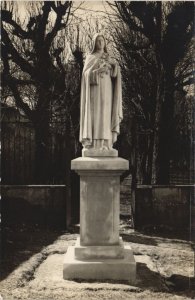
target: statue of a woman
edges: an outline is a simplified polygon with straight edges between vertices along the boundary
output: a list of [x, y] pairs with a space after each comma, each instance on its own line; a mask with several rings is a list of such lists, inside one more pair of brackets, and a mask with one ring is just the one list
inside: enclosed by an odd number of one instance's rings
[[104, 36], [101, 34], [96, 34], [93, 39], [93, 47], [91, 53], [86, 58], [83, 70], [81, 85], [81, 100], [80, 123], [80, 141], [85, 149], [82, 150], [92, 150], [102, 152], [98, 150], [104, 150], [103, 153], [107, 150], [112, 150], [113, 143], [117, 140], [117, 136], [119, 133], [119, 125], [122, 119], [122, 100], [121, 77], [120, 68], [116, 62], [110, 57], [107, 51]]

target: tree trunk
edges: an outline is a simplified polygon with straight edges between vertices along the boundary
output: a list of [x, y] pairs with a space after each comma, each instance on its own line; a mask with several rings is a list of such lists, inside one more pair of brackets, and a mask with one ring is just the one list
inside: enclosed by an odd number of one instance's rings
[[156, 184], [157, 182], [157, 176], [159, 168], [157, 157], [158, 157], [159, 147], [159, 135], [160, 119], [160, 115], [162, 102], [163, 96], [163, 76], [159, 76], [159, 79], [157, 85], [156, 101], [155, 114], [153, 132], [153, 140], [152, 159], [152, 175], [151, 182], [152, 184]]
[[137, 163], [138, 157], [138, 127], [136, 118], [134, 118], [132, 122], [132, 145], [133, 145], [131, 153], [131, 163], [132, 181], [131, 186], [132, 192], [135, 191], [137, 184], [137, 167], [138, 161]]
[[157, 160], [158, 167], [157, 170], [157, 184], [170, 184], [170, 161], [172, 154], [173, 132], [173, 128], [174, 106], [174, 73], [173, 69], [169, 69], [171, 70], [166, 70], [165, 75], [165, 86], [164, 101], [162, 102], [160, 122], [159, 135], [159, 146]]
[[150, 133], [149, 137], [148, 138], [148, 147], [146, 163], [146, 175], [144, 180], [144, 184], [152, 184], [152, 162], [153, 158], [154, 144], [154, 133]]

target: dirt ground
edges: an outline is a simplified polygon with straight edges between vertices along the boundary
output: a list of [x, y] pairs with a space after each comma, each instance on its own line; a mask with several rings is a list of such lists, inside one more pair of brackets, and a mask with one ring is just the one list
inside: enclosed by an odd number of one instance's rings
[[3, 258], [1, 273], [0, 293], [4, 300], [26, 299], [31, 300], [91, 299], [164, 299], [195, 299], [194, 284], [194, 254], [192, 250], [192, 246], [188, 241], [148, 235], [133, 231], [130, 225], [130, 220], [124, 218], [120, 225], [120, 234], [123, 238], [125, 244], [131, 245], [137, 264], [137, 280], [135, 286], [131, 286], [126, 282], [97, 282], [93, 281], [87, 282], [63, 280], [62, 276], [63, 258], [68, 246], [73, 245], [79, 234], [75, 232], [66, 232], [54, 231], [37, 228], [30, 228], [25, 226], [12, 230], [7, 228], [7, 244], [6, 253]]
[[194, 245], [184, 239], [176, 239], [174, 236], [170, 237], [148, 234], [137, 232], [132, 229], [132, 221], [129, 214], [130, 208], [123, 200], [121, 208], [120, 236], [123, 238], [124, 244], [131, 246], [137, 265], [137, 277], [135, 285], [131, 286], [128, 282], [119, 282], [109, 281], [105, 282], [85, 281], [70, 281], [64, 280], [62, 275], [63, 265], [63, 260], [68, 246], [74, 245], [77, 237], [79, 228], [75, 226], [67, 232], [59, 230], [40, 228], [37, 226], [29, 226], [23, 225], [16, 227], [5, 227], [2, 238], [2, 254], [0, 292], [0, 299], [7, 300], [25, 299], [32, 300], [57, 300], [72, 299], [76, 300], [85, 299], [99, 300], [146, 299], [195, 299], [194, 258]]

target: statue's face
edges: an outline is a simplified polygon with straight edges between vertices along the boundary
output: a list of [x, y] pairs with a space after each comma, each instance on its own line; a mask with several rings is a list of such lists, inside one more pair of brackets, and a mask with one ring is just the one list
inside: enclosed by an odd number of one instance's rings
[[102, 36], [98, 36], [96, 39], [95, 49], [98, 50], [103, 50], [105, 45], [105, 42], [103, 37]]

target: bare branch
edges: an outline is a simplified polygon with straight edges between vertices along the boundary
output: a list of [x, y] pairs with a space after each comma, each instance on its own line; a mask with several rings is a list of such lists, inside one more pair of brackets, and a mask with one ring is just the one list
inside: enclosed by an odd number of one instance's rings
[[62, 63], [60, 55], [62, 52], [63, 50], [64, 49], [59, 47], [58, 49], [55, 49], [53, 54], [56, 59], [57, 64], [60, 70], [64, 75], [65, 77], [65, 69], [63, 64]]
[[22, 38], [25, 39], [31, 39], [32, 37], [32, 32], [30, 30], [28, 31], [23, 30], [20, 25], [17, 24], [12, 18], [12, 13], [11, 11], [3, 10], [1, 12], [2, 21], [7, 23], [11, 25], [13, 28], [13, 34], [17, 35], [17, 36]]
[[129, 13], [126, 2], [121, 2], [115, 1], [116, 8], [117, 8], [120, 15], [123, 21], [125, 21], [125, 22], [131, 29], [139, 32], [144, 34], [144, 32], [143, 28], [136, 24], [135, 20], [132, 19], [132, 15]]
[[[52, 0], [51, 6], [54, 11], [55, 11], [56, 15], [56, 20], [53, 29], [47, 35], [45, 39], [45, 44], [47, 49], [49, 48], [55, 36], [57, 35], [58, 31], [66, 27], [69, 18], [70, 12], [70, 11], [72, 4], [70, 1], [66, 1], [66, 3], [64, 4], [60, 4], [56, 7], [55, 3]], [[62, 19], [65, 14], [66, 14], [67, 10], [68, 10], [66, 21], [65, 23], [62, 23]]]
[[7, 49], [10, 54], [11, 54], [13, 61], [20, 66], [21, 70], [28, 73], [33, 76], [34, 76], [34, 69], [25, 59], [20, 56], [18, 52], [13, 45], [13, 44], [10, 39], [7, 32], [6, 31], [2, 25], [2, 41], [4, 45]]
[[14, 96], [15, 102], [18, 108], [21, 108], [25, 113], [27, 117], [31, 120], [33, 120], [33, 112], [26, 103], [25, 104], [21, 97], [17, 87], [16, 84], [15, 79], [14, 79], [9, 75], [7, 75], [6, 78], [7, 83], [12, 92], [13, 96]]

